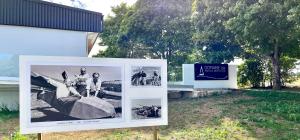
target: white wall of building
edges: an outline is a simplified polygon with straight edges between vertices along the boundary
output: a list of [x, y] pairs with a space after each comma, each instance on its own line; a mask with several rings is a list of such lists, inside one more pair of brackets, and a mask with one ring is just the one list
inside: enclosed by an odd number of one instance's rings
[[10, 110], [18, 110], [19, 104], [19, 94], [18, 85], [1, 85], [0, 90], [0, 109], [5, 108], [9, 109]]
[[[27, 27], [4, 25], [0, 25], [0, 54], [25, 55], [36, 55], [59, 56], [74, 56], [87, 57], [87, 33], [85, 32], [74, 31], [51, 29], [41, 28]], [[18, 84], [11, 84], [9, 81], [12, 79], [0, 74], [0, 109], [4, 106], [12, 110], [17, 110], [18, 108], [19, 95], [18, 88]], [[18, 63], [12, 63], [16, 66], [9, 66], [9, 68], [14, 69], [18, 69]], [[10, 86], [10, 89], [7, 89], [7, 86]], [[10, 84], [6, 84], [7, 80]], [[1, 56], [0, 61], [1, 63]]]
[[72, 31], [40, 28], [28, 27], [14, 26], [4, 25], [0, 25], [0, 52], [3, 53], [22, 55], [44, 55], [67, 56], [87, 56], [87, 33], [85, 32]]
[[194, 80], [194, 64], [183, 64], [183, 84], [186, 85], [193, 85], [195, 89], [196, 88], [217, 88], [227, 88], [236, 89], [238, 88], [237, 83], [237, 65], [228, 65], [228, 75], [229, 79], [227, 80]]

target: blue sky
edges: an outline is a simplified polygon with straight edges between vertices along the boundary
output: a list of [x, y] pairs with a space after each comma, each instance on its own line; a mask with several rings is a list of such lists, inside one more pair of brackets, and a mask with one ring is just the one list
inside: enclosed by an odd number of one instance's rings
[[0, 61], [6, 60], [11, 58], [13, 55], [12, 54], [8, 54], [0, 53]]

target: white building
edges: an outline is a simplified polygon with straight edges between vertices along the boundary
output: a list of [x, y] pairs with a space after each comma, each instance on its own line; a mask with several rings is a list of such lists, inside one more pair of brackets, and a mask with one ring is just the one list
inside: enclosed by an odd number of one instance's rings
[[98, 33], [102, 31], [103, 14], [75, 8], [52, 3], [41, 1], [15, 0], [0, 0], [0, 110], [5, 107], [11, 110], [17, 110], [18, 108], [19, 94], [18, 87], [18, 55], [37, 55], [60, 56], [72, 56], [87, 57], [89, 52], [93, 46]]

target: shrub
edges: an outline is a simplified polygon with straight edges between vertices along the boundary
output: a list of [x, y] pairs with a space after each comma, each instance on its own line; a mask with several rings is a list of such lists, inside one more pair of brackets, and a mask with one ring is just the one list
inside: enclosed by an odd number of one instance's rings
[[264, 73], [263, 72], [263, 65], [261, 61], [254, 59], [247, 59], [243, 64], [238, 67], [238, 84], [241, 86], [246, 86], [250, 84], [252, 87], [257, 88], [255, 87], [260, 87], [260, 84], [263, 80]]

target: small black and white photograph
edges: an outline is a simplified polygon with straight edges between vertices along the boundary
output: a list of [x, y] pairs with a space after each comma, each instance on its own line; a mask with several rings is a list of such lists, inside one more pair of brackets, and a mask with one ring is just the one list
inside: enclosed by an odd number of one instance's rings
[[131, 85], [134, 86], [138, 87], [149, 86], [161, 86], [161, 67], [143, 66], [133, 66], [131, 69]]
[[132, 118], [133, 120], [146, 119], [154, 119], [161, 118], [161, 99], [133, 99], [131, 102]]
[[46, 122], [59, 121], [82, 120], [106, 119], [121, 118], [122, 116], [122, 68], [119, 66], [79, 66], [45, 65], [31, 65], [31, 122]]

